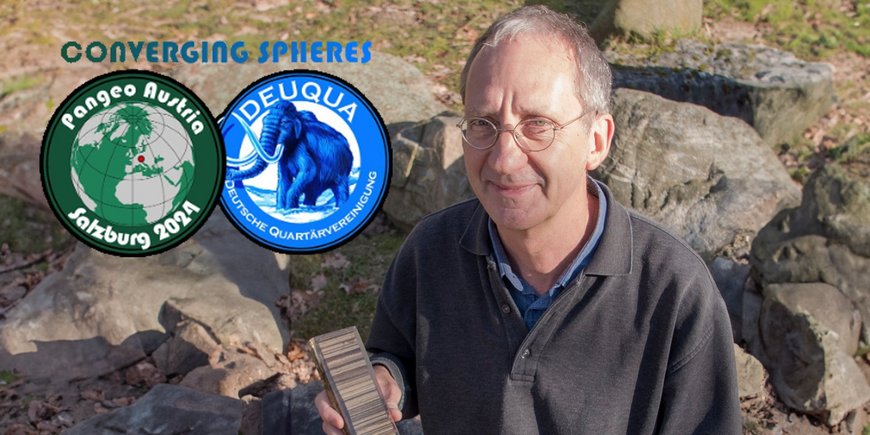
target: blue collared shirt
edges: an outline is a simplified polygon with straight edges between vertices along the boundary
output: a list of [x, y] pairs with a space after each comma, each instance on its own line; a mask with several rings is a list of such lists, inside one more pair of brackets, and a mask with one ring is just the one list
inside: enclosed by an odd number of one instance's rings
[[589, 263], [603, 233], [607, 201], [599, 185], [593, 179], [588, 179], [589, 184], [595, 186], [595, 193], [599, 200], [598, 214], [595, 228], [589, 239], [573, 261], [547, 293], [540, 296], [536, 294], [535, 289], [517, 274], [513, 272], [506, 253], [501, 242], [493, 221], [489, 218], [488, 225], [489, 233], [495, 259], [500, 274], [507, 287], [529, 330], [533, 327], [553, 301], [568, 284], [572, 282]]

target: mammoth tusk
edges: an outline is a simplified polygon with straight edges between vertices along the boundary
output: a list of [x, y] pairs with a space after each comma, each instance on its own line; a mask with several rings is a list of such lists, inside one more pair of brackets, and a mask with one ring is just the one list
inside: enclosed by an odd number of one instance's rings
[[242, 158], [235, 158], [227, 157], [227, 164], [240, 167], [251, 163], [255, 161], [258, 155], [262, 159], [269, 164], [273, 164], [279, 161], [279, 158], [283, 150], [283, 144], [280, 143], [276, 145], [274, 155], [268, 155], [260, 143], [256, 134], [251, 129], [249, 125], [238, 114], [234, 113], [232, 114], [243, 128], [247, 137], [251, 142], [255, 149], [255, 151]]

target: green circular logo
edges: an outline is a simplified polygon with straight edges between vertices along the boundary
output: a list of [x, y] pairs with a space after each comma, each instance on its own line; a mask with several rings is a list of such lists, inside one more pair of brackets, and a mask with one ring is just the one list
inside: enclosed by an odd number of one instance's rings
[[190, 90], [170, 78], [148, 71], [121, 71], [96, 77], [76, 89], [56, 110], [44, 135], [40, 163], [43, 188], [51, 208], [65, 227], [82, 242], [105, 253], [124, 256], [146, 256], [175, 247], [193, 234], [205, 221], [215, 206], [225, 169], [225, 159], [221, 137], [213, 117], [203, 102]]

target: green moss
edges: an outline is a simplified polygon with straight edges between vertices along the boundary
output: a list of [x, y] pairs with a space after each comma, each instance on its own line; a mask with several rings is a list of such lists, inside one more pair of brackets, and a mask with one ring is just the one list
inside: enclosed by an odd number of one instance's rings
[[4, 97], [13, 93], [33, 88], [37, 86], [41, 83], [41, 79], [39, 76], [29, 75], [22, 75], [7, 80], [0, 85], [0, 99], [4, 98]]
[[0, 370], [0, 387], [13, 383], [20, 378], [12, 371]]

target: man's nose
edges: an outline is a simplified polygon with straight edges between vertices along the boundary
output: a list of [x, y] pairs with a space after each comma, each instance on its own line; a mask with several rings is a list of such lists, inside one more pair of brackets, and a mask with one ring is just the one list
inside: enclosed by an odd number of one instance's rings
[[495, 170], [501, 173], [510, 173], [517, 169], [526, 162], [527, 156], [519, 145], [518, 138], [515, 131], [512, 126], [508, 125], [499, 129], [495, 142], [488, 157], [490, 166]]

